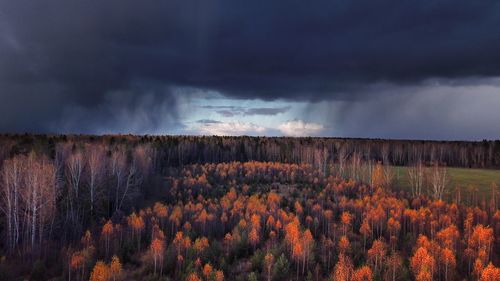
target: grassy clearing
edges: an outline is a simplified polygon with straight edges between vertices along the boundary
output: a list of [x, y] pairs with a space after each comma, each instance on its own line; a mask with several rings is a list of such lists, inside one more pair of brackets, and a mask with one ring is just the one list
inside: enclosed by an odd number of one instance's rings
[[[494, 181], [500, 188], [500, 170], [479, 169], [459, 168], [448, 168], [448, 172], [450, 185], [450, 190], [453, 190], [457, 187], [463, 188], [468, 191], [470, 187], [476, 188], [481, 195], [491, 194], [491, 185]], [[408, 178], [407, 168], [398, 166], [395, 170], [396, 185], [406, 190], [410, 190]]]

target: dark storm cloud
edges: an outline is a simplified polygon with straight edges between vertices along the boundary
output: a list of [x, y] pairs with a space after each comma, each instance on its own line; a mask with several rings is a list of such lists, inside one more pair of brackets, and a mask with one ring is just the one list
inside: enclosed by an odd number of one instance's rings
[[237, 114], [239, 113], [234, 111], [228, 110], [219, 110], [215, 112], [224, 117], [233, 117]]
[[254, 108], [250, 108], [244, 111], [243, 115], [250, 115], [248, 116], [257, 115], [263, 115], [272, 116], [289, 111], [291, 108], [290, 106], [287, 106], [283, 107], [278, 107], [274, 108], [268, 107]]
[[215, 109], [215, 112], [224, 117], [233, 117], [238, 115], [249, 116], [261, 115], [266, 116], [274, 116], [278, 114], [288, 112], [291, 108], [291, 106], [275, 107], [252, 107], [230, 106], [213, 106], [209, 105], [207, 106], [201, 106], [201, 108], [208, 109]]
[[[459, 80], [465, 77], [500, 76], [500, 2], [495, 0], [473, 1], [466, 0], [408, 1], [352, 1], [336, 0], [307, 2], [301, 1], [142, 1], [0, 1], [0, 78], [1, 112], [0, 131], [45, 131], [54, 129], [54, 124], [62, 124], [72, 110], [79, 112], [81, 118], [96, 119], [123, 105], [125, 112], [145, 112], [145, 126], [158, 126], [159, 121], [150, 115], [156, 110], [148, 111], [139, 106], [149, 105], [141, 100], [142, 96], [153, 95], [167, 112], [169, 123], [176, 124], [178, 93], [160, 90], [165, 88], [188, 87], [218, 91], [229, 97], [274, 100], [278, 98], [307, 101], [364, 99], [377, 93], [372, 84], [384, 82], [400, 85], [416, 85], [430, 78], [438, 77]], [[125, 128], [125, 124], [117, 118], [102, 129]], [[92, 130], [91, 125], [79, 127], [75, 124], [66, 126], [72, 130]], [[117, 97], [109, 97], [127, 94], [126, 103]]]
[[305, 108], [303, 118], [312, 118], [316, 116], [322, 116], [322, 120], [329, 120], [330, 126], [323, 131], [325, 136], [384, 138], [413, 139], [473, 140], [492, 139], [500, 139], [500, 112], [497, 108], [500, 104], [500, 78], [484, 78], [466, 82], [445, 81], [439, 80], [433, 82], [429, 81], [420, 86], [411, 86], [379, 85], [376, 92], [380, 93], [361, 100], [354, 100], [327, 102], [311, 103]]
[[160, 134], [166, 131], [175, 132], [183, 129], [183, 125], [178, 122], [178, 116], [177, 107], [178, 101], [176, 95], [178, 94], [176, 89], [163, 88], [159, 86], [155, 87], [147, 86], [133, 86], [128, 91], [113, 91], [105, 93], [101, 103], [91, 107], [87, 107], [76, 104], [69, 104], [64, 107], [61, 114], [62, 116], [56, 121], [49, 124], [49, 131], [55, 131], [105, 134], [111, 132], [115, 133], [150, 134]]
[[202, 124], [219, 124], [223, 122], [219, 121], [210, 119], [199, 119], [201, 120], [197, 120], [196, 122]]

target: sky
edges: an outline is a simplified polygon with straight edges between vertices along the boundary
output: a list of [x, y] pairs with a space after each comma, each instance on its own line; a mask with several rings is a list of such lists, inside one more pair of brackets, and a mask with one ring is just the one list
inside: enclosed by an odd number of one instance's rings
[[362, 137], [375, 138], [467, 140], [500, 139], [500, 0], [375, 1], [363, 0], [270, 1], [200, 0], [135, 1], [129, 0], [46, 1], [0, 0], [0, 132], [9, 133], [168, 134], [215, 135]]

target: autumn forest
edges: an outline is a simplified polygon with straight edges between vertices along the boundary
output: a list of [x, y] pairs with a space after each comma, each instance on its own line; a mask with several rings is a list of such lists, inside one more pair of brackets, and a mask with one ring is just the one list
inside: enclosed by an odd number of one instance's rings
[[[84, 280], [99, 281], [144, 280], [220, 281], [227, 280], [312, 280], [358, 281], [385, 280], [446, 281], [465, 280], [500, 281], [500, 237], [499, 180], [493, 180], [485, 187], [473, 190], [451, 179], [450, 168], [494, 171], [500, 169], [500, 141], [451, 142], [367, 139], [313, 138], [149, 136], [27, 135], [0, 135], [0, 280]], [[405, 177], [407, 188], [402, 188], [397, 179]]]

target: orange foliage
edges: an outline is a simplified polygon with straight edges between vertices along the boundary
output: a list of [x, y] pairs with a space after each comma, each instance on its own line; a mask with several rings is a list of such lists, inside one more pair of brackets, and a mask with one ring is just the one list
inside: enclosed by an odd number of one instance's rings
[[345, 236], [341, 236], [338, 243], [339, 251], [341, 254], [345, 254], [349, 249], [350, 247], [350, 243], [347, 237]]
[[122, 266], [120, 261], [118, 257], [115, 255], [114, 257], [113, 255], [109, 268], [110, 275], [114, 281], [115, 280], [116, 280], [119, 275], [120, 275], [122, 270]]
[[487, 267], [484, 268], [480, 276], [480, 277], [479, 281], [496, 281], [500, 280], [500, 268], [493, 266], [494, 265], [490, 262]]
[[186, 281], [201, 281], [201, 280], [196, 273], [190, 273], [187, 278]]
[[111, 221], [112, 220], [108, 220], [103, 226], [102, 228], [101, 235], [107, 236], [107, 237], [113, 233], [113, 225]]
[[416, 280], [421, 281], [428, 280], [432, 280], [435, 267], [435, 260], [428, 252], [425, 247], [419, 247], [415, 252], [413, 256], [410, 261], [410, 265], [413, 272], [415, 276]]
[[224, 281], [224, 275], [223, 271], [219, 270], [218, 269], [215, 273], [215, 281]]
[[212, 273], [213, 268], [212, 267], [209, 263], [208, 263], [204, 265], [203, 270], [203, 275], [208, 279]]
[[82, 245], [86, 248], [90, 247], [92, 244], [92, 236], [89, 230], [87, 230], [81, 240]]
[[89, 281], [108, 281], [110, 276], [109, 275], [109, 267], [102, 261], [97, 261], [92, 271]]
[[252, 228], [248, 236], [250, 242], [253, 246], [255, 249], [255, 247], [259, 242], [259, 234], [256, 228]]
[[382, 240], [378, 239], [373, 242], [372, 246], [368, 251], [367, 253], [368, 257], [368, 261], [373, 265], [374, 269], [375, 273], [376, 272], [381, 268], [385, 258], [386, 252], [386, 246], [385, 244]]
[[153, 207], [153, 211], [158, 218], [162, 219], [167, 217], [168, 215], [168, 211], [167, 207], [163, 204], [159, 202], [156, 202]]
[[84, 265], [85, 260], [81, 253], [79, 252], [75, 252], [71, 257], [70, 261], [70, 265], [71, 269], [77, 269]]
[[373, 280], [373, 276], [372, 271], [369, 266], [364, 266], [354, 271], [352, 278], [352, 281], [371, 281]]
[[349, 259], [349, 258], [344, 255], [340, 254], [342, 255], [339, 255], [339, 260], [335, 266], [333, 274], [333, 280], [338, 281], [350, 281], [353, 273], [353, 267], [352, 263]]

